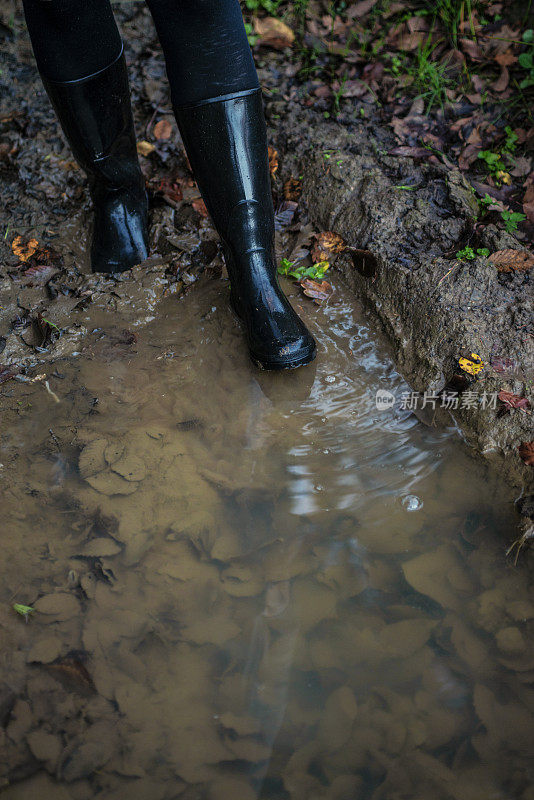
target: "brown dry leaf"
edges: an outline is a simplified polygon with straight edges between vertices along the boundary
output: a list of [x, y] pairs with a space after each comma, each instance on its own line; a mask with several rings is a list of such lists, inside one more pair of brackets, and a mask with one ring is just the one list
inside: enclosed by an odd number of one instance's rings
[[494, 59], [499, 65], [507, 67], [517, 62], [517, 57], [509, 50], [502, 53], [497, 54]]
[[470, 39], [465, 38], [460, 40], [460, 45], [464, 53], [465, 53], [474, 61], [483, 61], [483, 56], [482, 51], [478, 43]]
[[258, 35], [259, 39], [258, 44], [270, 47], [274, 49], [282, 50], [291, 46], [295, 38], [293, 31], [282, 21], [273, 17], [268, 17], [262, 18], [254, 17], [254, 32]]
[[5, 382], [9, 380], [21, 372], [20, 367], [4, 365], [0, 364], [0, 384]]
[[273, 178], [278, 169], [278, 155], [277, 150], [270, 146], [268, 148], [269, 167], [271, 175]]
[[165, 140], [170, 138], [172, 133], [172, 126], [171, 122], [167, 119], [161, 119], [154, 127], [154, 135], [157, 140]]
[[498, 271], [504, 273], [515, 271], [528, 271], [534, 264], [534, 257], [526, 250], [520, 250], [507, 249], [498, 251], [489, 256], [490, 262], [496, 266]]
[[301, 181], [297, 179], [290, 177], [285, 183], [283, 189], [284, 199], [290, 201], [298, 202], [302, 192], [302, 188]]
[[22, 237], [19, 235], [15, 237], [12, 243], [12, 251], [22, 262], [26, 262], [34, 254], [38, 247], [39, 243], [37, 239], [32, 238], [25, 244], [22, 243]]
[[312, 249], [311, 253], [315, 263], [323, 261], [330, 261], [331, 255], [341, 253], [345, 248], [345, 243], [341, 236], [330, 231], [328, 231], [317, 234], [316, 241]]
[[498, 399], [505, 404], [508, 409], [528, 409], [530, 404], [528, 397], [521, 397], [512, 393], [503, 390], [498, 393]]
[[509, 72], [506, 66], [501, 65], [501, 73], [499, 77], [491, 86], [492, 89], [497, 92], [501, 92], [505, 91], [508, 86], [509, 82]]
[[137, 142], [137, 150], [138, 154], [146, 157], [150, 155], [155, 149], [155, 145], [145, 140]]
[[195, 211], [202, 217], [206, 218], [209, 216], [204, 200], [200, 198], [192, 201], [192, 206]]
[[312, 298], [316, 304], [320, 305], [322, 302], [330, 297], [333, 291], [331, 284], [324, 280], [320, 282], [309, 279], [304, 279], [300, 284], [305, 295]]
[[351, 19], [355, 19], [360, 18], [366, 15], [376, 4], [377, 0], [362, 0], [352, 5], [350, 5], [346, 12], [348, 17]]
[[518, 448], [518, 452], [520, 457], [526, 465], [530, 466], [534, 466], [534, 440], [529, 442], [522, 442]]
[[534, 223], [534, 184], [532, 184], [527, 187], [525, 194], [523, 198], [523, 211], [531, 223]]

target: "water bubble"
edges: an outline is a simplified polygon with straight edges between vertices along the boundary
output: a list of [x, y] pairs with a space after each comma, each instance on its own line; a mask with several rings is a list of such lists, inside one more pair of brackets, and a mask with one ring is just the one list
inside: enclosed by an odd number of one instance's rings
[[423, 502], [417, 496], [413, 495], [405, 495], [402, 499], [402, 504], [407, 511], [411, 512], [419, 510], [423, 506]]

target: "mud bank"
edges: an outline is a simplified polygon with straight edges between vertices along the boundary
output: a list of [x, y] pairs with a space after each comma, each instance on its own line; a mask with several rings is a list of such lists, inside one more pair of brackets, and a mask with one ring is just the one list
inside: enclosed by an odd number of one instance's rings
[[[522, 462], [517, 449], [520, 442], [532, 440], [532, 417], [520, 411], [500, 415], [489, 399], [502, 390], [531, 398], [534, 357], [532, 333], [532, 283], [528, 272], [500, 274], [488, 258], [478, 257], [468, 262], [456, 260], [455, 253], [466, 246], [489, 249], [490, 253], [506, 249], [525, 250], [525, 245], [494, 226], [477, 227], [477, 201], [464, 176], [437, 163], [387, 154], [396, 144], [388, 131], [364, 122], [348, 131], [335, 123], [314, 120], [308, 112], [295, 112], [280, 121], [275, 139], [279, 152], [287, 153], [282, 169], [303, 177], [303, 196], [315, 227], [339, 234], [348, 246], [334, 263], [350, 288], [372, 309], [391, 343], [396, 364], [415, 393], [440, 392], [446, 388], [458, 392], [458, 407], [450, 412], [467, 442], [484, 457], [493, 461], [506, 480], [528, 494], [533, 488], [533, 469]], [[486, 365], [475, 380], [459, 377], [458, 360], [475, 352]]]

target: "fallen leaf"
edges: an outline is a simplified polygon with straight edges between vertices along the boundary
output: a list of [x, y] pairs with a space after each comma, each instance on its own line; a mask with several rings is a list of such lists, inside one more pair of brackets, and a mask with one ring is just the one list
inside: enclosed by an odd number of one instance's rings
[[503, 390], [498, 393], [498, 399], [505, 404], [508, 409], [528, 409], [530, 404], [528, 397], [521, 397], [512, 393]]
[[509, 71], [505, 65], [501, 65], [501, 73], [499, 77], [491, 86], [492, 89], [497, 92], [503, 92], [508, 87], [509, 81]]
[[515, 368], [515, 362], [513, 359], [505, 357], [495, 357], [490, 363], [491, 367], [499, 374], [511, 373]]
[[201, 198], [193, 200], [192, 205], [193, 208], [201, 217], [206, 218], [209, 216], [204, 200]]
[[508, 67], [517, 62], [517, 57], [509, 50], [502, 53], [497, 54], [494, 59], [499, 65]]
[[284, 200], [277, 209], [275, 213], [275, 229], [279, 230], [290, 225], [293, 220], [298, 204], [297, 202], [289, 200]]
[[350, 5], [347, 11], [347, 14], [350, 19], [355, 19], [360, 18], [366, 15], [376, 4], [377, 0], [360, 0], [360, 2]]
[[496, 179], [502, 183], [506, 185], [511, 185], [512, 181], [511, 177], [509, 173], [503, 170], [498, 170], [495, 175]]
[[293, 31], [282, 21], [273, 17], [268, 17], [262, 18], [254, 17], [254, 33], [259, 36], [258, 44], [270, 47], [274, 49], [282, 50], [291, 46], [295, 38]]
[[322, 282], [318, 282], [311, 279], [305, 279], [300, 284], [305, 295], [311, 298], [319, 305], [325, 300], [329, 298], [333, 291], [331, 284], [324, 280]]
[[513, 271], [528, 271], [534, 264], [534, 257], [527, 250], [520, 250], [507, 249], [498, 251], [489, 256], [489, 260], [496, 266], [499, 272], [506, 273]]
[[474, 61], [479, 61], [483, 60], [483, 56], [482, 51], [478, 43], [470, 39], [465, 38], [460, 40], [460, 45], [464, 53], [465, 53]]
[[283, 189], [284, 198], [289, 201], [297, 202], [300, 197], [302, 192], [302, 188], [301, 181], [297, 179], [293, 178], [289, 178], [285, 183]]
[[484, 368], [484, 364], [480, 357], [475, 353], [471, 353], [470, 358], [460, 358], [458, 362], [461, 368], [467, 373], [475, 376]]
[[278, 169], [278, 155], [277, 150], [270, 146], [268, 148], [269, 167], [271, 175], [273, 178]]
[[534, 440], [529, 442], [522, 442], [518, 448], [518, 452], [520, 457], [526, 465], [530, 466], [534, 466]]
[[345, 243], [341, 236], [330, 231], [328, 231], [317, 234], [316, 241], [311, 251], [314, 262], [329, 261], [332, 254], [340, 254], [345, 248]]
[[22, 243], [22, 237], [19, 235], [15, 237], [12, 243], [12, 251], [22, 262], [26, 262], [34, 254], [38, 247], [39, 243], [37, 239], [32, 238], [25, 244]]
[[531, 223], [534, 223], [534, 184], [532, 184], [527, 187], [525, 194], [523, 198], [523, 211]]
[[157, 140], [166, 140], [170, 138], [172, 133], [172, 126], [171, 122], [167, 119], [161, 119], [154, 127], [154, 135]]
[[393, 155], [405, 157], [418, 158], [427, 158], [429, 155], [429, 150], [426, 148], [414, 146], [399, 146], [388, 151], [388, 155]]
[[4, 383], [20, 373], [20, 368], [12, 365], [0, 365], [0, 384]]
[[181, 187], [178, 182], [174, 181], [170, 178], [163, 178], [155, 184], [153, 188], [154, 194], [161, 195], [166, 199], [176, 203], [180, 202], [183, 198], [183, 192]]
[[145, 140], [137, 142], [137, 152], [141, 155], [146, 157], [150, 155], [155, 149], [155, 145]]

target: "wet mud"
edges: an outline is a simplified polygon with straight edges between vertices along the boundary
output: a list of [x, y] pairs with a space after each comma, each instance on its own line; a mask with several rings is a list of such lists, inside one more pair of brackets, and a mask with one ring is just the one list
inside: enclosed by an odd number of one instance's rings
[[[502, 541], [513, 536], [515, 517], [512, 499], [493, 471], [474, 459], [453, 428], [427, 426], [410, 412], [378, 412], [374, 399], [378, 387], [407, 388], [368, 319], [339, 281], [327, 306], [316, 308], [293, 296], [320, 344], [317, 363], [288, 375], [261, 374], [251, 369], [238, 325], [228, 310], [226, 282], [203, 277], [182, 300], [167, 298], [154, 321], [126, 343], [101, 328], [91, 335], [84, 356], [56, 361], [48, 385], [9, 383], [10, 408], [2, 437], [3, 525], [1, 566], [0, 765], [3, 798], [281, 798], [424, 798], [531, 798], [534, 655], [532, 648], [532, 573], [526, 561], [506, 557]], [[32, 607], [27, 620], [11, 608], [14, 602]]]

